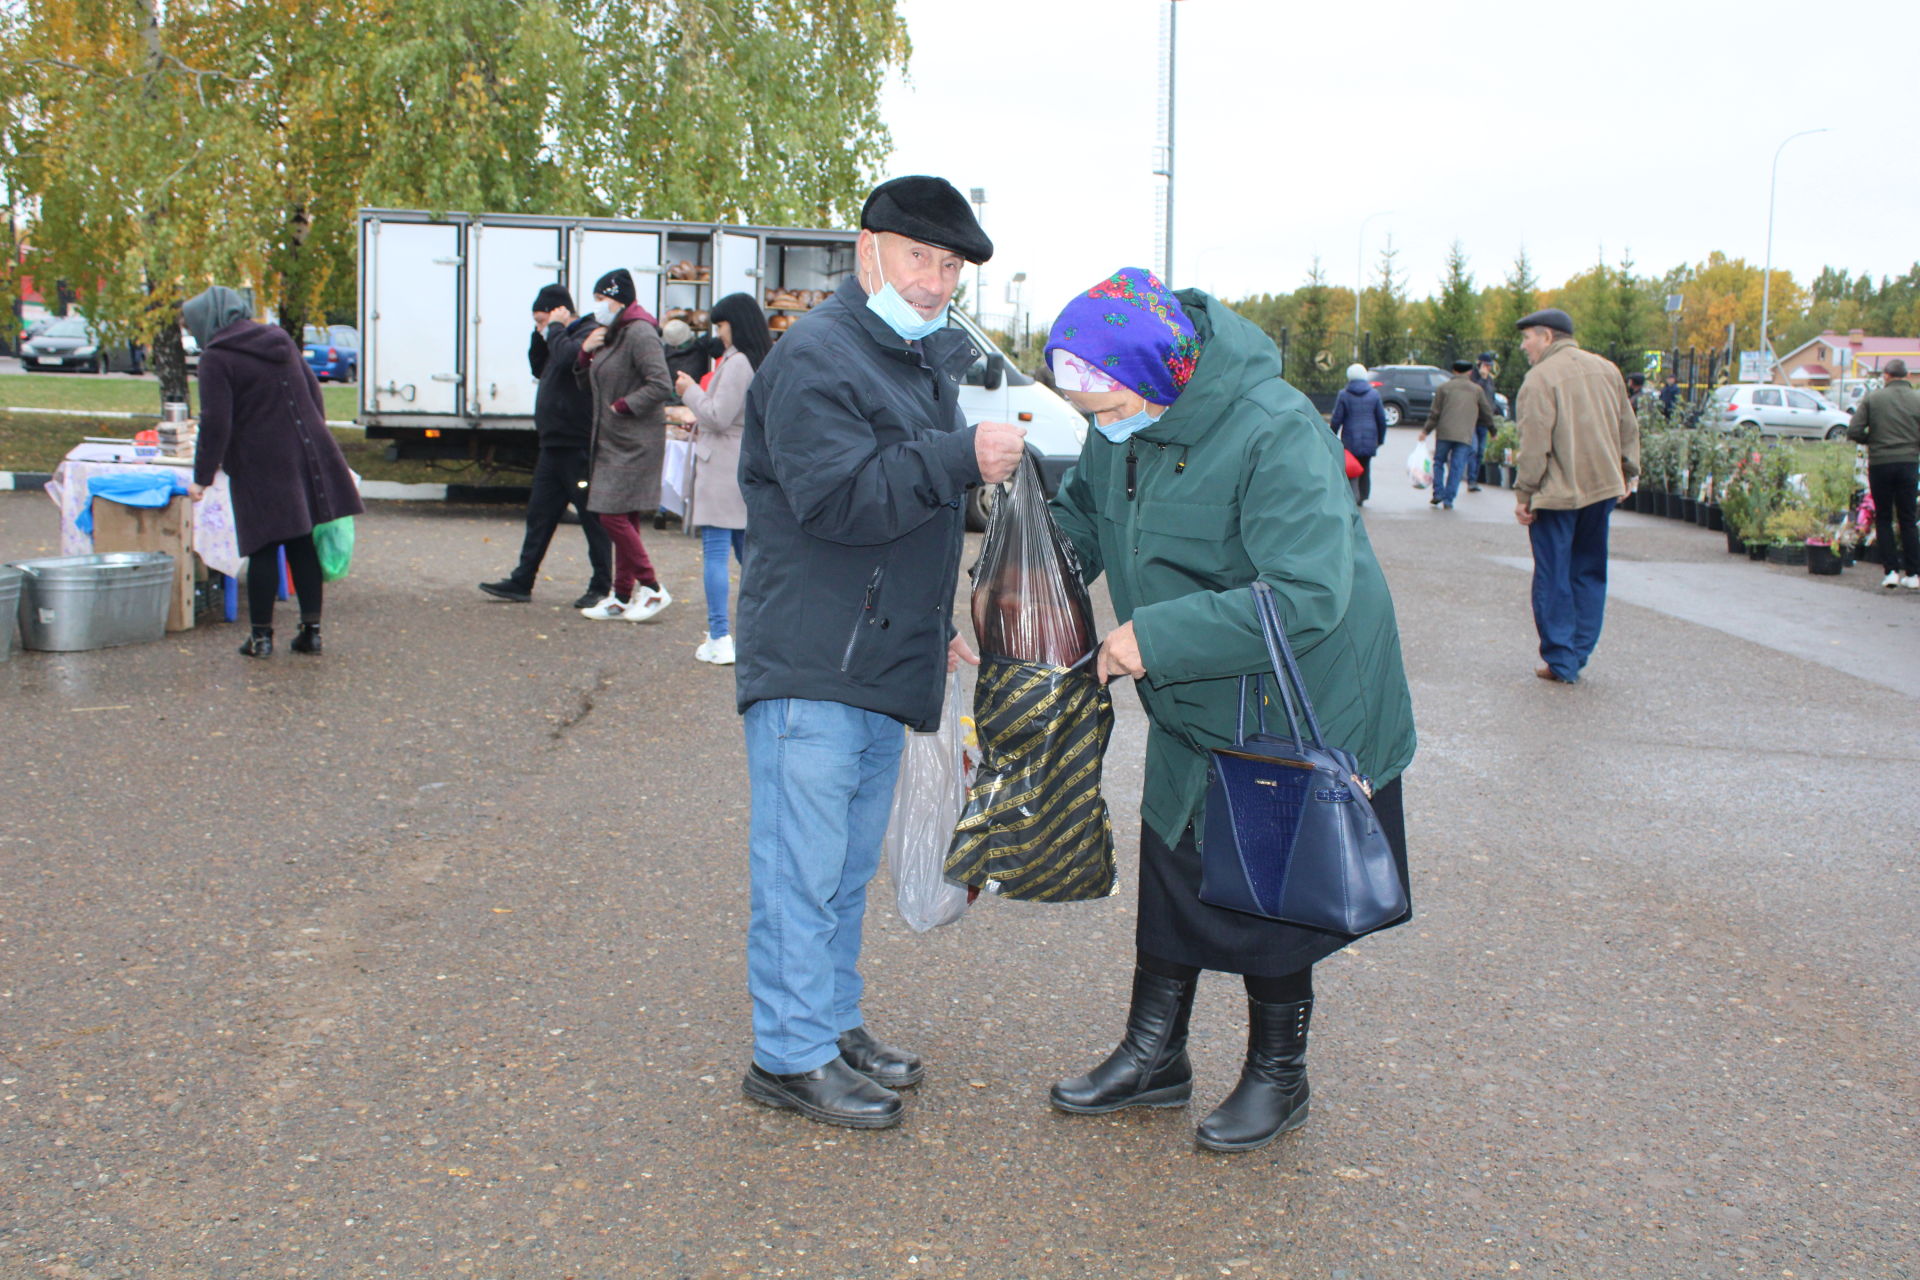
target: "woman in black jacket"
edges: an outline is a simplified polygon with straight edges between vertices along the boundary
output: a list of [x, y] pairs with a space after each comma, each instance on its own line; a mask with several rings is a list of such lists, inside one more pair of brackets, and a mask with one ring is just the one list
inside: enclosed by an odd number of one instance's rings
[[191, 496], [197, 501], [221, 470], [229, 476], [237, 543], [248, 558], [247, 588], [251, 633], [239, 652], [262, 659], [272, 654], [273, 614], [280, 579], [279, 560], [283, 550], [300, 608], [300, 630], [291, 647], [296, 653], [321, 653], [322, 577], [312, 534], [317, 525], [364, 512], [355, 480], [327, 426], [320, 388], [297, 343], [279, 326], [253, 323], [251, 306], [236, 291], [216, 285], [185, 303], [182, 317], [202, 351], [198, 380], [201, 410]]

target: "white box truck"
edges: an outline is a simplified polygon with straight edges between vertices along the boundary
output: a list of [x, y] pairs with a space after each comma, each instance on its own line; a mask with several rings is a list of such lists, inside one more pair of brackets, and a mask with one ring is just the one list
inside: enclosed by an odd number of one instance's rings
[[[782, 293], [797, 302], [832, 291], [854, 268], [855, 232], [686, 222], [506, 215], [433, 214], [416, 210], [365, 209], [359, 215], [360, 424], [371, 438], [388, 440], [396, 455], [529, 460], [534, 444], [533, 406], [536, 384], [527, 363], [532, 300], [543, 285], [560, 282], [586, 307], [592, 283], [608, 270], [623, 266], [633, 275], [641, 303], [655, 315], [709, 309], [718, 298], [741, 291], [763, 301]], [[997, 420], [1022, 423], [1049, 491], [1077, 457], [1088, 424], [1064, 399], [1015, 368], [970, 318], [955, 310], [951, 319], [983, 354], [964, 375], [960, 402], [970, 422]]]

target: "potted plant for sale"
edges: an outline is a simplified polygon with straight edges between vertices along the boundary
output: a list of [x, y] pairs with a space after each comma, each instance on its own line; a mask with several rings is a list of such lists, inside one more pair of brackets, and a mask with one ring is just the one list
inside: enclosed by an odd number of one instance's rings
[[1819, 513], [1801, 501], [1791, 501], [1771, 514], [1765, 526], [1769, 544], [1767, 559], [1769, 563], [1798, 566], [1807, 564], [1809, 547], [1817, 541], [1824, 548], [1826, 526]]

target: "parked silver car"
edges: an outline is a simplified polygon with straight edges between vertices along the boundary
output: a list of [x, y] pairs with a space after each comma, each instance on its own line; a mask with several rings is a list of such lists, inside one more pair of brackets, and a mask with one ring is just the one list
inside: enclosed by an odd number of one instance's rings
[[1713, 407], [1706, 419], [1724, 431], [1755, 426], [1762, 434], [1836, 440], [1843, 436], [1851, 417], [1816, 392], [1772, 384], [1734, 384], [1716, 388], [1712, 394]]

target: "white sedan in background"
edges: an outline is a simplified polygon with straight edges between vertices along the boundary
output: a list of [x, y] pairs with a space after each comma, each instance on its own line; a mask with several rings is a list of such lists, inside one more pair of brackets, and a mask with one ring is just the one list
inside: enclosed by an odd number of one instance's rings
[[1725, 431], [1755, 426], [1762, 434], [1820, 439], [1842, 439], [1851, 417], [1816, 392], [1773, 384], [1734, 384], [1716, 388], [1712, 394], [1713, 406], [1706, 421]]

